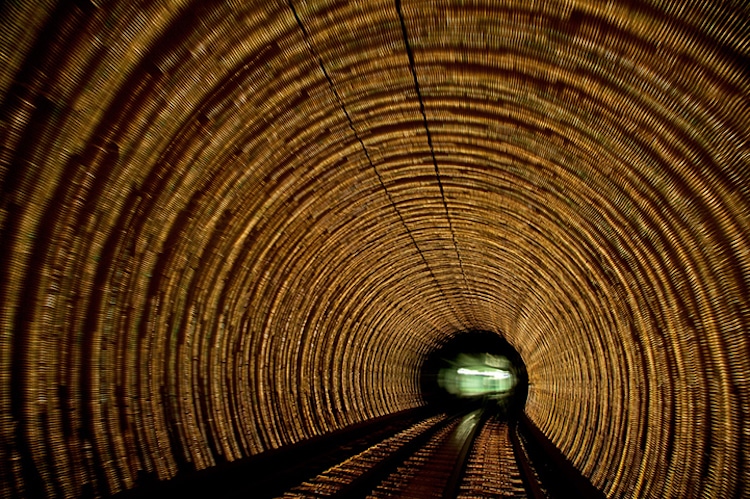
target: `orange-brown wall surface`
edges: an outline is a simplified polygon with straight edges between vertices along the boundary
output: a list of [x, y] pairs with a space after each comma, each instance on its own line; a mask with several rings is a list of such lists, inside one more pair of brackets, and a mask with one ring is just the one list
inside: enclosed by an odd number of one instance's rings
[[747, 497], [750, 493], [750, 330], [750, 11], [746, 2], [530, 0], [363, 1], [31, 0], [3, 2], [0, 16], [0, 497], [107, 495], [132, 488], [143, 474], [167, 480], [183, 469], [201, 470], [422, 404], [419, 367], [427, 355], [464, 330], [484, 330], [503, 336], [521, 354], [530, 378], [525, 413], [591, 483], [610, 497]]

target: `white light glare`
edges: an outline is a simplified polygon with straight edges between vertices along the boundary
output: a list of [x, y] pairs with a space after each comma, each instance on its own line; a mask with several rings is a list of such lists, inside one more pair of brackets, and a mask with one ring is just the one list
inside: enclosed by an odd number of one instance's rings
[[460, 368], [457, 370], [458, 374], [468, 375], [483, 376], [491, 377], [497, 379], [506, 379], [511, 377], [511, 374], [509, 372], [501, 370], [493, 370], [481, 371], [472, 369], [464, 368]]

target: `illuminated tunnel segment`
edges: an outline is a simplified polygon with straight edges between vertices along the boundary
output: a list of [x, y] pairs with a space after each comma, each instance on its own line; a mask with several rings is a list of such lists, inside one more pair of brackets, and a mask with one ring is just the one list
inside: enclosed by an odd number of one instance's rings
[[452, 410], [463, 408], [466, 410], [480, 406], [500, 416], [502, 420], [515, 420], [524, 409], [528, 392], [528, 375], [524, 361], [516, 350], [500, 334], [487, 331], [461, 331], [430, 353], [425, 359], [421, 368], [421, 391], [426, 403]]
[[529, 381], [523, 412], [593, 485], [610, 497], [746, 497], [750, 481], [748, 418], [750, 358], [750, 196], [748, 7], [740, 3], [643, 1], [322, 1], [8, 1], [0, 7], [0, 424], [0, 495], [102, 496], [133, 488], [143, 476], [162, 480], [309, 439], [350, 425], [427, 403], [420, 372], [427, 357], [464, 331], [484, 331], [506, 340], [522, 358]]

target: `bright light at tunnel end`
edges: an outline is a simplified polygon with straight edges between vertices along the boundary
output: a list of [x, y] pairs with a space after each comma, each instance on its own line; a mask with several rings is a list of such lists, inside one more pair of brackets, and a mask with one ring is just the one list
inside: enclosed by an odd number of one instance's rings
[[459, 368], [457, 371], [458, 374], [476, 376], [483, 376], [490, 377], [498, 379], [507, 379], [512, 377], [511, 373], [507, 371], [497, 369], [485, 370], [477, 370], [466, 368]]
[[447, 392], [459, 398], [471, 398], [484, 397], [496, 400], [506, 399], [511, 396], [518, 380], [514, 374], [512, 364], [508, 358], [502, 355], [495, 355], [487, 353], [480, 353], [469, 354], [463, 353], [458, 355], [438, 372], [438, 385]]
[[430, 354], [423, 363], [421, 384], [426, 402], [451, 410], [481, 407], [501, 417], [508, 418], [516, 417], [524, 409], [528, 388], [528, 378], [523, 360], [518, 353], [500, 334], [487, 331], [467, 331], [458, 334]]

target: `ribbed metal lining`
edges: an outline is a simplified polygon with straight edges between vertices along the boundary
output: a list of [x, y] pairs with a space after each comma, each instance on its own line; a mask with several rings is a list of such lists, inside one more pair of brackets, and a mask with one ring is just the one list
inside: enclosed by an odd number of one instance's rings
[[418, 367], [425, 355], [457, 332], [473, 329], [502, 333], [524, 358], [530, 381], [527, 415], [593, 483], [611, 497], [725, 497], [747, 494], [750, 481], [748, 422], [750, 294], [749, 13], [740, 3], [552, 1], [336, 2], [80, 1], [46, 5], [36, 1], [5, 3], [0, 18], [1, 174], [0, 253], [0, 433], [4, 450], [1, 489], [77, 496], [87, 489], [103, 495], [132, 487], [143, 471], [167, 480], [180, 469], [203, 468], [308, 438], [359, 421], [421, 404]]

